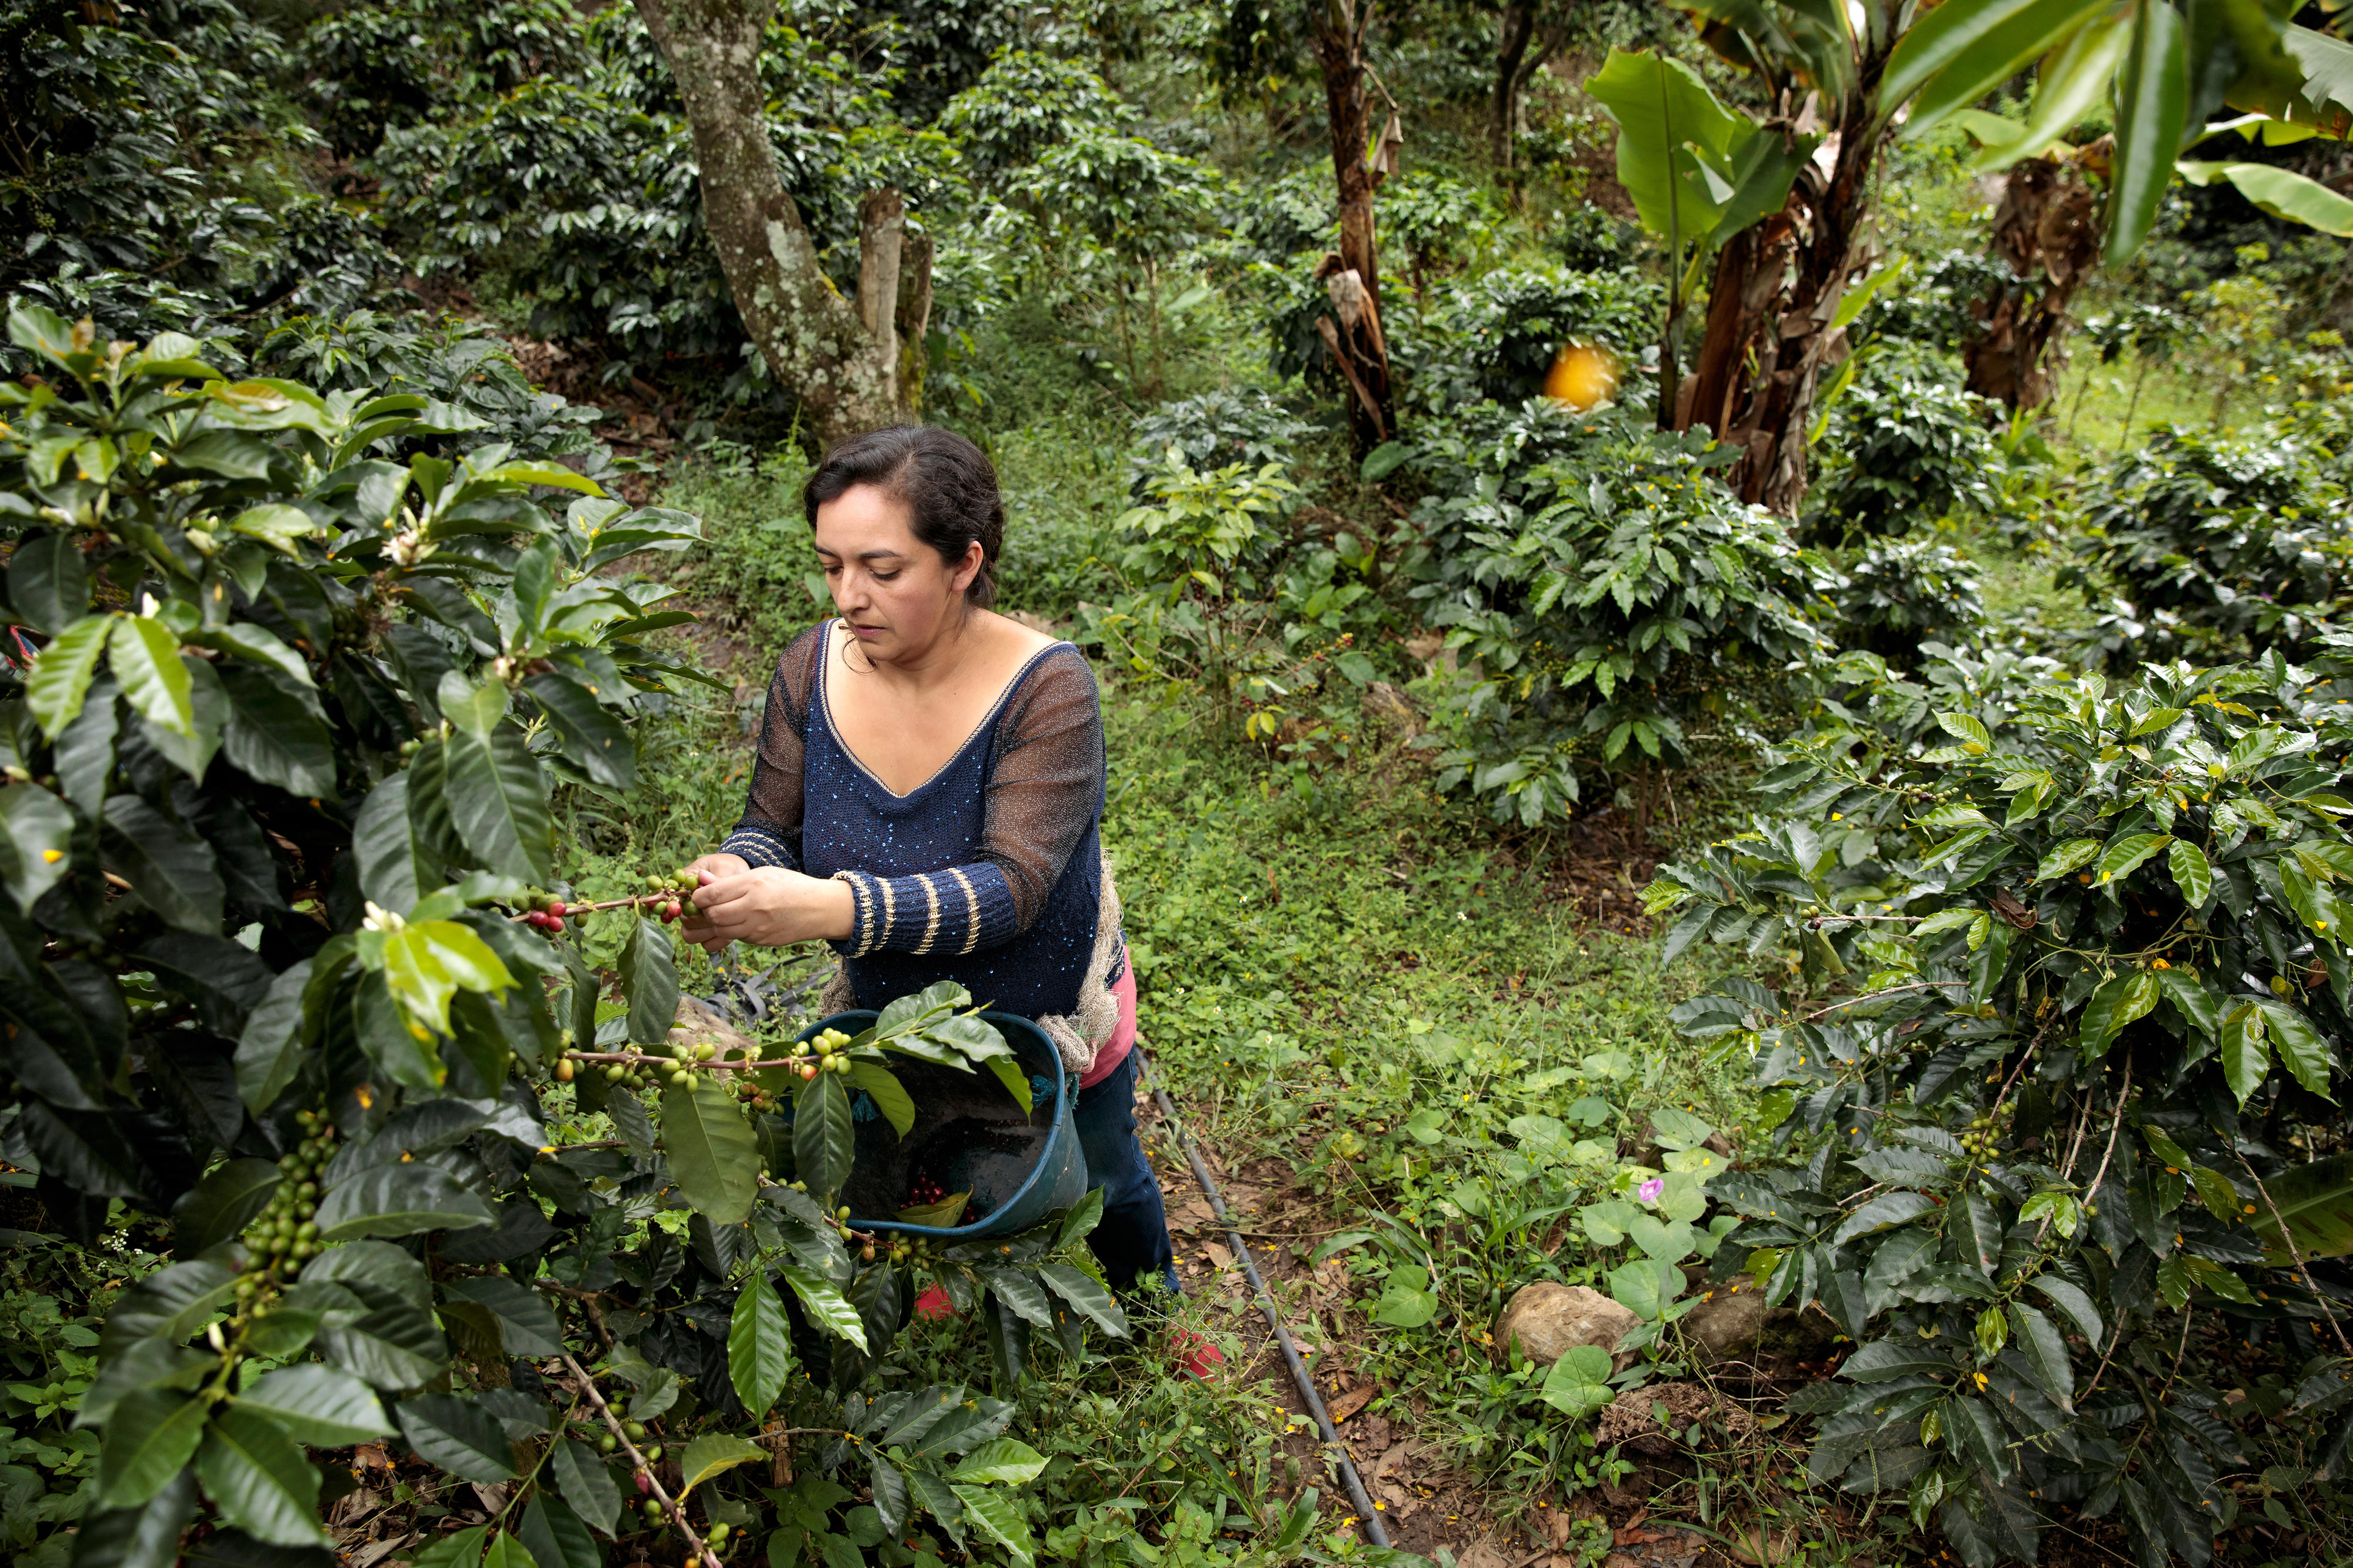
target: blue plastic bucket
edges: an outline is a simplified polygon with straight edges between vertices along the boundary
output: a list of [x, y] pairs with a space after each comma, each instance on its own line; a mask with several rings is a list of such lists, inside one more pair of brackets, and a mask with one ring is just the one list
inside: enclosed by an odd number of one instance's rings
[[[1055, 1211], [1074, 1206], [1088, 1190], [1088, 1173], [1073, 1122], [1074, 1087], [1053, 1044], [1033, 1022], [1013, 1015], [987, 1011], [979, 1016], [997, 1028], [1033, 1082], [1033, 1107], [1026, 1117], [997, 1076], [986, 1069], [965, 1072], [893, 1055], [888, 1064], [913, 1100], [916, 1121], [904, 1139], [880, 1115], [855, 1123], [852, 1171], [840, 1194], [859, 1228], [925, 1237], [943, 1244], [1004, 1237], [1029, 1228]], [[970, 1191], [969, 1222], [953, 1228], [902, 1223], [892, 1216], [907, 1204], [908, 1186], [918, 1174], [931, 1175], [944, 1192]], [[805, 1042], [829, 1027], [855, 1036], [873, 1024], [877, 1012], [861, 1010], [839, 1014], [811, 1025], [797, 1037]], [[1052, 1086], [1050, 1097], [1035, 1091], [1039, 1079]]]

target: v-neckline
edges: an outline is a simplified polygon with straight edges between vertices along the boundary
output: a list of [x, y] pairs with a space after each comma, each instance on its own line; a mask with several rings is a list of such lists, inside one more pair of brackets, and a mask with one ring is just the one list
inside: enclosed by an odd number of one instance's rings
[[828, 620], [820, 655], [817, 689], [818, 707], [831, 738], [850, 763], [894, 802], [903, 803], [922, 794], [953, 767], [996, 721], [1007, 701], [1039, 661], [1067, 643], [1060, 638], [1037, 650], [1018, 668], [962, 742], [933, 773], [904, 793], [895, 791], [859, 756], [840, 729], [831, 710], [829, 667], [841, 618], [834, 617]]

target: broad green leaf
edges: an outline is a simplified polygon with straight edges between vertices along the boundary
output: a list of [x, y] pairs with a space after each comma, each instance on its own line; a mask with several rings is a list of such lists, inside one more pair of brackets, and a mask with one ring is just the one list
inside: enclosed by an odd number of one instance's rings
[[341, 1447], [373, 1440], [393, 1430], [374, 1392], [353, 1374], [317, 1363], [301, 1363], [269, 1373], [236, 1399], [237, 1405], [269, 1416], [299, 1442], [322, 1447]]
[[523, 1510], [516, 1535], [530, 1554], [530, 1562], [551, 1568], [604, 1568], [603, 1557], [586, 1522], [561, 1498], [543, 1489], [536, 1491]]
[[2267, 1019], [2264, 1011], [2250, 1000], [2240, 1000], [2223, 1016], [2218, 1038], [2219, 1052], [2225, 1077], [2242, 1108], [2268, 1076], [2270, 1062], [2265, 1038]]
[[2073, 1284], [2054, 1275], [2046, 1272], [2036, 1276], [2029, 1282], [2066, 1314], [2094, 1350], [2101, 1348], [2105, 1326], [2100, 1314], [2088, 1295]]
[[86, 1513], [73, 1540], [72, 1568], [173, 1568], [180, 1562], [183, 1533], [195, 1516], [199, 1497], [194, 1469], [183, 1468], [149, 1502], [136, 1509]]
[[1927, 1195], [1915, 1192], [1900, 1191], [1883, 1194], [1866, 1202], [1841, 1225], [1832, 1238], [1832, 1246], [1841, 1246], [1853, 1239], [1894, 1227], [1935, 1211], [1936, 1205]]
[[[381, 967], [396, 998], [414, 1020], [441, 1034], [450, 1034], [450, 1001], [458, 992], [501, 993], [516, 984], [512, 972], [473, 930], [453, 920], [428, 920], [410, 923], [383, 934], [380, 947]], [[364, 962], [369, 951], [364, 940], [361, 951]]]
[[682, 1489], [689, 1491], [712, 1478], [742, 1464], [768, 1458], [768, 1451], [760, 1446], [732, 1435], [705, 1434], [691, 1439], [681, 1458]]
[[2292, 1262], [2290, 1247], [2282, 1242], [2280, 1222], [2284, 1218], [2295, 1256], [2308, 1259], [2353, 1257], [2353, 1154], [2341, 1154], [2295, 1167], [2263, 1180], [2256, 1214], [2248, 1220], [2266, 1249], [2266, 1261], [2276, 1268]]
[[180, 930], [207, 936], [219, 935], [226, 894], [215, 853], [210, 845], [134, 794], [111, 795], [103, 805], [100, 841], [107, 867], [129, 881], [132, 889], [157, 915]]
[[440, 1167], [415, 1161], [367, 1167], [341, 1181], [324, 1194], [315, 1215], [322, 1242], [329, 1245], [364, 1237], [395, 1237], [440, 1229], [459, 1229], [493, 1224], [497, 1217], [481, 1198]]
[[2242, 1218], [2240, 1200], [2235, 1188], [2228, 1177], [2210, 1167], [2194, 1165], [2189, 1168], [2189, 1177], [2201, 1205], [2217, 1219], [2227, 1225], [2236, 1224]]
[[2073, 1412], [2073, 1375], [2063, 1336], [2042, 1312], [2014, 1299], [2008, 1309], [2011, 1338], [2036, 1384], [2063, 1410]]
[[291, 558], [300, 560], [299, 542], [320, 531], [319, 525], [300, 509], [281, 502], [267, 502], [243, 510], [227, 524], [228, 531], [255, 540]]
[[[514, 1533], [500, 1532], [491, 1539], [482, 1561], [482, 1568], [538, 1568], [535, 1559], [525, 1544]], [[550, 1564], [547, 1568], [563, 1568], [558, 1564]]]
[[670, 932], [665, 926], [638, 916], [619, 959], [619, 971], [628, 1005], [628, 1038], [639, 1047], [664, 1047], [677, 1012], [679, 984]]
[[2194, 184], [2206, 185], [2217, 177], [2226, 181], [2255, 205], [2270, 215], [2338, 237], [2353, 236], [2353, 202], [2327, 185], [2295, 171], [2267, 164], [2248, 163], [2195, 163], [2185, 161], [2178, 165], [2179, 171]]
[[858, 1310], [829, 1282], [806, 1269], [789, 1266], [779, 1271], [786, 1282], [791, 1285], [811, 1319], [835, 1337], [849, 1340], [862, 1352], [869, 1350], [865, 1329]]
[[1016, 1438], [999, 1437], [986, 1444], [962, 1458], [949, 1473], [952, 1481], [982, 1484], [1024, 1484], [1036, 1479], [1046, 1466], [1046, 1458]]
[[835, 1194], [849, 1176], [854, 1151], [854, 1127], [850, 1100], [838, 1075], [824, 1072], [804, 1085], [797, 1097], [793, 1129], [796, 1168], [799, 1179], [807, 1184], [809, 1190], [823, 1196]]
[[780, 1300], [763, 1274], [755, 1269], [744, 1282], [732, 1312], [727, 1340], [728, 1364], [732, 1384], [750, 1417], [755, 1422], [765, 1415], [783, 1389], [794, 1367], [789, 1319]]
[[1050, 1262], [1039, 1265], [1038, 1274], [1048, 1289], [1113, 1336], [1124, 1338], [1129, 1329], [1124, 1313], [1117, 1300], [1100, 1281], [1078, 1268]]
[[2205, 855], [2196, 845], [2185, 839], [2177, 838], [2171, 842], [2168, 851], [2169, 870], [2176, 887], [2188, 907], [2193, 910], [2202, 908], [2211, 894], [2212, 872]]
[[337, 780], [332, 737], [304, 700], [283, 685], [284, 678], [266, 668], [227, 665], [214, 673], [227, 703], [227, 720], [221, 733], [221, 751], [232, 765], [261, 783], [275, 785], [301, 798], [335, 795]]
[[2113, 267], [2135, 253], [2151, 228], [2179, 152], [2189, 110], [2191, 74], [2182, 16], [2171, 4], [2150, 0], [2134, 6], [2130, 35], [2118, 77], [2105, 258]]
[[421, 868], [414, 842], [408, 803], [408, 774], [396, 772], [378, 784], [364, 799], [353, 829], [353, 848], [356, 860], [362, 894], [365, 900], [404, 916], [415, 908], [429, 873]]
[[1018, 1504], [1004, 1493], [976, 1486], [952, 1483], [951, 1489], [965, 1507], [964, 1521], [1000, 1545], [1020, 1568], [1034, 1568], [1033, 1547], [1025, 1521]]
[[2051, 880], [2075, 871], [2088, 863], [2102, 851], [2103, 841], [2092, 838], [2076, 838], [2056, 847], [2042, 858], [2035, 872], [2035, 881]]
[[401, 1402], [396, 1408], [401, 1431], [419, 1456], [439, 1468], [470, 1481], [490, 1484], [516, 1478], [514, 1447], [495, 1416], [475, 1401], [451, 1394], [429, 1394]]
[[1612, 49], [1602, 69], [1584, 84], [1618, 126], [1617, 171], [1645, 226], [1659, 237], [1673, 236], [1679, 246], [1698, 244], [1719, 226], [1734, 191], [1728, 167], [1735, 143], [1757, 141], [1757, 130], [1746, 117], [1725, 110], [1690, 66], [1661, 55]]
[[2155, 972], [2133, 969], [2112, 976], [2094, 991], [2079, 1018], [2080, 1046], [2086, 1058], [2094, 1059], [2104, 1055], [2117, 1035], [2126, 1026], [2148, 1014], [2155, 1007], [2160, 991]]
[[179, 651], [180, 638], [160, 621], [144, 616], [122, 616], [116, 619], [109, 643], [109, 666], [134, 710], [163, 730], [189, 739], [196, 736], [196, 720], [190, 676]]
[[1438, 1296], [1430, 1290], [1429, 1271], [1418, 1265], [1399, 1264], [1391, 1268], [1382, 1292], [1369, 1314], [1372, 1321], [1402, 1329], [1419, 1329], [1434, 1319], [1440, 1304]]
[[2267, 997], [2254, 999], [2267, 1020], [2266, 1035], [2283, 1063], [2304, 1088], [2325, 1100], [2330, 1100], [2331, 1061], [2328, 1047], [2301, 1009], [2284, 1000]]
[[1005, 1268], [982, 1269], [982, 1279], [992, 1295], [1008, 1310], [1037, 1328], [1052, 1328], [1052, 1310], [1047, 1291], [1033, 1273], [1024, 1269]]
[[524, 684], [565, 742], [565, 752], [596, 782], [614, 789], [632, 790], [637, 783], [636, 749], [627, 726], [586, 687], [567, 675], [551, 672], [530, 677]]
[[552, 881], [554, 872], [554, 821], [549, 810], [547, 782], [517, 728], [502, 721], [484, 738], [455, 723], [445, 743], [447, 795], [452, 819], [462, 840], [484, 868], [530, 882]]
[[35, 902], [71, 868], [71, 839], [75, 820], [63, 800], [37, 784], [24, 784], [0, 789], [0, 880], [21, 912], [29, 915]]
[[174, 1250], [190, 1258], [239, 1234], [267, 1205], [280, 1185], [280, 1171], [274, 1161], [256, 1158], [230, 1159], [211, 1172], [174, 1207]]
[[554, 1312], [541, 1294], [502, 1273], [450, 1281], [443, 1287], [445, 1297], [482, 1306], [498, 1320], [504, 1354], [534, 1359], [563, 1354], [562, 1331]]
[[[1094, 1230], [1101, 1221], [1103, 1209], [1103, 1188], [1092, 1186], [1064, 1218], [1056, 1237], [1054, 1249], [1058, 1251], [1074, 1245]], [[1316, 1261], [1323, 1261], [1320, 1254]]]
[[[1923, 16], [1905, 33], [1889, 65], [1891, 73], [1900, 65], [1919, 88], [1905, 131], [1918, 136], [1961, 107], [1978, 101], [2052, 48], [2111, 0], [1953, 0]], [[1880, 101], [1883, 111], [1891, 110], [1900, 100], [1883, 81]], [[1932, 58], [1942, 61], [1925, 79], [1912, 75]], [[1907, 58], [1915, 44], [1923, 47]]]
[[127, 1289], [109, 1313], [100, 1332], [101, 1357], [111, 1360], [135, 1341], [154, 1337], [174, 1345], [186, 1340], [233, 1299], [237, 1274], [219, 1264], [209, 1260], [191, 1260], [156, 1271]]
[[1611, 1270], [1607, 1280], [1609, 1296], [1646, 1322], [1657, 1322], [1682, 1291], [1684, 1278], [1673, 1263], [1646, 1258]]
[[433, 1539], [417, 1551], [409, 1568], [474, 1568], [482, 1562], [485, 1541], [490, 1532], [490, 1526], [477, 1526]]
[[895, 1075], [878, 1063], [853, 1059], [850, 1077], [872, 1100], [899, 1135], [904, 1137], [913, 1128], [916, 1113], [913, 1100]]
[[581, 1518], [608, 1537], [614, 1536], [621, 1505], [620, 1494], [606, 1464], [588, 1446], [573, 1438], [559, 1439], [549, 1455], [549, 1468], [566, 1500]]
[[198, 1478], [224, 1520], [263, 1542], [286, 1547], [324, 1546], [328, 1540], [318, 1520], [319, 1474], [292, 1439], [273, 1420], [231, 1405], [219, 1410], [206, 1433], [197, 1458]]
[[27, 706], [47, 738], [53, 741], [81, 710], [101, 653], [105, 650], [115, 619], [111, 615], [87, 616], [66, 629], [39, 652], [24, 679]]
[[267, 994], [248, 1016], [236, 1053], [236, 1072], [239, 1093], [248, 1108], [258, 1114], [266, 1109], [294, 1078], [301, 1065], [305, 996], [314, 960], [304, 959], [277, 975]]
[[738, 1225], [748, 1217], [757, 1188], [759, 1157], [756, 1141], [739, 1104], [707, 1076], [691, 1090], [675, 1086], [666, 1088], [662, 1096], [662, 1132], [671, 1173], [688, 1202], [714, 1225]]
[[2095, 869], [2094, 882], [2106, 882], [2125, 878], [2172, 841], [2168, 835], [2140, 833], [2122, 837], [2111, 842], [2100, 858]]
[[98, 1459], [99, 1505], [110, 1509], [133, 1508], [145, 1504], [175, 1478], [198, 1448], [209, 1407], [206, 1403], [170, 1388], [146, 1388], [133, 1391], [121, 1398], [108, 1425]]
[[88, 570], [79, 548], [71, 534], [46, 532], [22, 539], [9, 559], [6, 571], [8, 601], [18, 616], [37, 630], [53, 637], [79, 620], [89, 608]]

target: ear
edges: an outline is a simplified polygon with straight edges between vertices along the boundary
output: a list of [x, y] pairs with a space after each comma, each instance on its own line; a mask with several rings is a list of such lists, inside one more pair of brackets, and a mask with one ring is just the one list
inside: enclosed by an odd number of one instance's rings
[[952, 592], [958, 596], [963, 595], [977, 577], [986, 561], [986, 552], [981, 542], [976, 540], [970, 542], [963, 558], [951, 574], [950, 584]]

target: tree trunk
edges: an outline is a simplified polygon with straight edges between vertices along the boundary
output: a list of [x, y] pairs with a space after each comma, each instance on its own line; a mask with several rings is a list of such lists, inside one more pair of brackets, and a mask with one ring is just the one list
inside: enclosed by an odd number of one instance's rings
[[1535, 31], [1535, 0], [1507, 0], [1501, 14], [1496, 73], [1491, 112], [1493, 159], [1498, 169], [1508, 170], [1514, 167], [1518, 96], [1523, 79], [1522, 67]]
[[[636, 7], [672, 70], [691, 127], [698, 163], [704, 219], [745, 330], [780, 386], [797, 401], [808, 426], [827, 445], [862, 430], [913, 416], [919, 379], [902, 376], [901, 346], [902, 300], [915, 295], [928, 317], [930, 244], [906, 245], [903, 204], [896, 191], [872, 191], [861, 203], [859, 299], [847, 300], [822, 268], [797, 206], [783, 184], [765, 121], [757, 63], [763, 29], [775, 0], [636, 0]], [[902, 279], [910, 257], [920, 261], [920, 279]]]
[[[1726, 477], [1744, 500], [1794, 516], [1807, 487], [1807, 440], [1820, 374], [1846, 357], [1846, 333], [1831, 326], [1852, 275], [1872, 260], [1864, 236], [1871, 172], [1885, 139], [1862, 94], [1842, 104], [1843, 119], [1833, 133], [1834, 159], [1828, 173], [1812, 161], [1800, 172], [1783, 211], [1725, 244], [1715, 261], [1707, 329], [1681, 424], [1704, 422], [1722, 442], [1744, 449], [1743, 458]], [[1875, 79], [1883, 61], [1873, 59], [1863, 75]]]
[[1370, 135], [1362, 43], [1371, 1], [1360, 12], [1356, 0], [1306, 0], [1312, 45], [1324, 84], [1339, 206], [1340, 250], [1319, 267], [1318, 277], [1332, 293], [1336, 318], [1324, 318], [1318, 328], [1351, 389], [1348, 405], [1353, 441], [1360, 456], [1388, 438], [1392, 427], [1389, 367], [1380, 324], [1379, 277], [1375, 230], [1375, 174], [1366, 162]]
[[2050, 398], [2056, 364], [2045, 361], [2067, 329], [2067, 307], [2073, 292], [2099, 260], [2100, 242], [2091, 189], [2073, 165], [2046, 157], [2025, 160], [2011, 167], [1994, 224], [1991, 247], [2009, 266], [2016, 281], [1997, 290], [1976, 308], [1984, 329], [1962, 348], [1969, 391], [2002, 403], [2013, 411], [2039, 406]]

